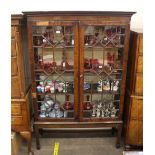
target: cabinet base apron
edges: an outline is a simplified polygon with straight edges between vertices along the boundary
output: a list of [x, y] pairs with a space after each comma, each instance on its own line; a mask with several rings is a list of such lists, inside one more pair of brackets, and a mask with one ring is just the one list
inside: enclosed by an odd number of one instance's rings
[[88, 130], [103, 130], [110, 127], [111, 129], [112, 127], [112, 132], [115, 128], [117, 130], [116, 141], [116, 148], [120, 148], [121, 135], [122, 129], [123, 121], [116, 121], [110, 122], [111, 121], [107, 122], [34, 122], [34, 128], [36, 139], [36, 145], [37, 149], [40, 149], [40, 142], [39, 137], [40, 139], [39, 130], [39, 129], [48, 128], [46, 129], [53, 130], [65, 131], [67, 130], [74, 131], [79, 130], [77, 131]]

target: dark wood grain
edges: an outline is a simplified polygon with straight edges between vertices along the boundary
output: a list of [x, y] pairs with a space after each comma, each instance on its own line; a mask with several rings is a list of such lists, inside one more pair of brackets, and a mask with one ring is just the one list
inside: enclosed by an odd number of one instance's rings
[[91, 16], [95, 15], [96, 17], [96, 15], [103, 16], [122, 16], [120, 17], [125, 16], [130, 17], [135, 13], [137, 12], [125, 12], [121, 11], [123, 12], [119, 11], [29, 11], [31, 12], [27, 11], [25, 11], [22, 13], [28, 16], [34, 16], [39, 15], [44, 16], [48, 15], [57, 16], [55, 15], [59, 16], [63, 16], [65, 15], [72, 16], [76, 15], [80, 16], [82, 15], [83, 17], [83, 15], [87, 16]]

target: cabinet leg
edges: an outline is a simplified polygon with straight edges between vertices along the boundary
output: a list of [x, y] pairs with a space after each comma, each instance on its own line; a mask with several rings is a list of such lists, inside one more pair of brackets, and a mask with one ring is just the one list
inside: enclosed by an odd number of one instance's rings
[[113, 136], [115, 132], [115, 128], [113, 126], [112, 129], [111, 133]]
[[39, 130], [37, 125], [34, 125], [34, 128], [36, 140], [36, 147], [39, 151], [40, 148], [40, 144], [39, 135]]
[[125, 145], [124, 149], [125, 147], [125, 151], [129, 151], [131, 148], [131, 146], [129, 145]]
[[117, 135], [116, 144], [116, 148], [120, 148], [121, 135], [122, 131], [122, 124], [119, 124], [117, 128]]
[[32, 145], [32, 136], [31, 131], [23, 131], [19, 133], [21, 134], [20, 135], [28, 142], [28, 153], [29, 155], [33, 155], [34, 154], [31, 147]]
[[39, 129], [39, 133], [42, 137], [43, 135], [43, 129]]

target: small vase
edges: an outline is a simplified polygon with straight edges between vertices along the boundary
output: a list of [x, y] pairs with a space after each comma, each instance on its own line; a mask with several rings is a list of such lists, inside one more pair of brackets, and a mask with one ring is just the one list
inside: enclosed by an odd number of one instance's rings
[[69, 110], [73, 109], [73, 107], [70, 101], [69, 100], [69, 95], [66, 95], [66, 101], [63, 107], [65, 108], [63, 109]]
[[90, 103], [89, 97], [91, 96], [87, 95], [87, 100], [84, 105], [84, 110], [91, 110], [92, 108], [91, 101]]
[[61, 69], [63, 70], [67, 68], [69, 68], [69, 64], [68, 63], [66, 60], [63, 60], [61, 63]]

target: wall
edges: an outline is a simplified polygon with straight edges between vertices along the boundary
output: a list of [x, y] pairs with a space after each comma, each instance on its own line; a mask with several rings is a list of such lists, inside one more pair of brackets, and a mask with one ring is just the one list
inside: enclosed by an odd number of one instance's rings
[[143, 29], [143, 25], [142, 20], [143, 11], [142, 6], [143, 2], [138, 0], [75, 0], [77, 1], [69, 0], [58, 0], [54, 1], [50, 0], [39, 1], [33, 0], [27, 0], [25, 1], [21, 0], [18, 0], [11, 2], [10, 9], [12, 14], [15, 13], [20, 13], [23, 11], [57, 11], [63, 11], [68, 10], [68, 11], [72, 10], [81, 11], [105, 11], [133, 11], [138, 12], [134, 15], [133, 16], [131, 22], [131, 29]]

